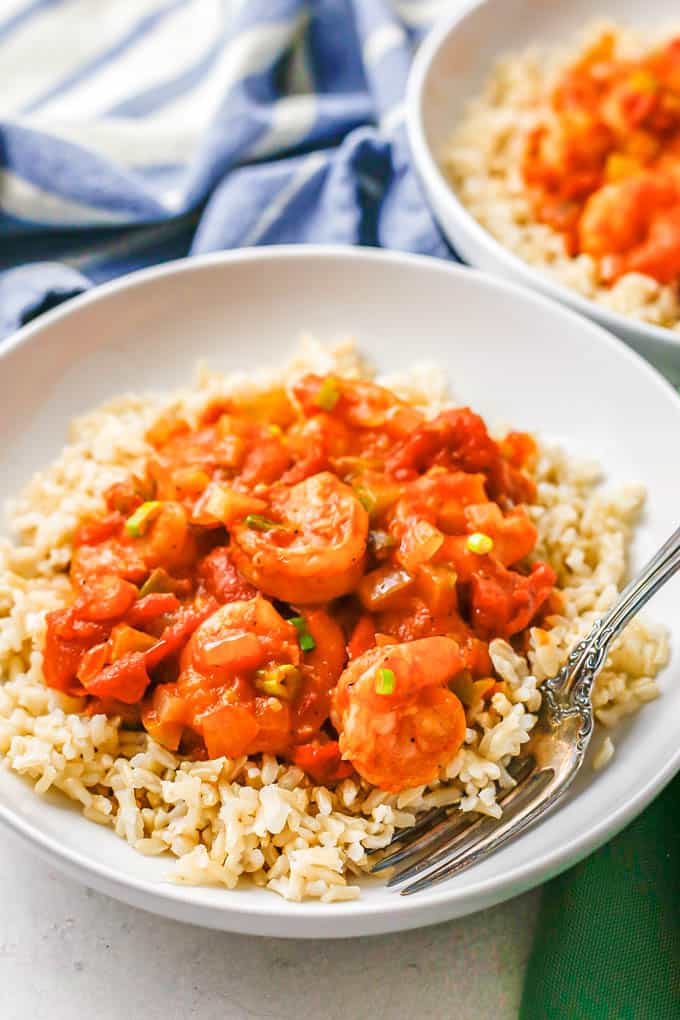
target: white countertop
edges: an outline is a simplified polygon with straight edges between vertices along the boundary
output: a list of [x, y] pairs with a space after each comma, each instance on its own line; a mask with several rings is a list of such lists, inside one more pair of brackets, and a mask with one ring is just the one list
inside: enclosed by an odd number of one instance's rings
[[4, 831], [0, 832], [0, 1016], [5, 1020], [203, 1020], [358, 1020], [378, 1017], [382, 1020], [516, 1020], [523, 971], [530, 944], [538, 895], [535, 891], [496, 908], [459, 921], [397, 935], [338, 941], [293, 941], [247, 937], [213, 932], [162, 919], [119, 903], [62, 877]]

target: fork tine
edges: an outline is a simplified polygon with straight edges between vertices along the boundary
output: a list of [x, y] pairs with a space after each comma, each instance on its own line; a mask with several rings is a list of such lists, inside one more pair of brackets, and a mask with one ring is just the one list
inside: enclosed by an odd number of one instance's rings
[[376, 863], [371, 869], [371, 873], [375, 874], [395, 866], [404, 860], [413, 856], [419, 856], [428, 849], [436, 849], [451, 836], [467, 831], [478, 818], [477, 812], [453, 819], [447, 814], [437, 823], [428, 827], [425, 831], [421, 829], [417, 834], [412, 830], [408, 830], [408, 837], [402, 847]]
[[415, 861], [408, 863], [389, 878], [387, 882], [388, 887], [392, 887], [425, 871], [430, 869], [438, 862], [448, 858], [451, 851], [470, 836], [474, 836], [482, 825], [488, 820], [486, 816], [474, 813], [471, 820], [464, 819], [462, 824], [450, 829], [438, 840], [431, 853], [420, 854]]
[[[458, 856], [469, 847], [474, 845], [488, 833], [495, 830], [500, 820], [481, 814], [476, 814], [476, 821], [461, 831], [452, 832], [451, 838], [439, 844], [434, 853], [427, 854], [394, 874], [388, 882], [388, 886], [394, 886], [431, 870], [440, 863], [447, 863], [453, 855]], [[525, 788], [532, 774], [528, 772], [517, 785], [507, 792], [499, 801], [504, 810], [514, 802]]]
[[[370, 873], [376, 873], [395, 866], [406, 859], [419, 858], [429, 849], [438, 851], [445, 842], [448, 847], [457, 841], [480, 820], [480, 815], [476, 812], [453, 818], [447, 811], [447, 816], [440, 822], [426, 823], [427, 815], [423, 820], [424, 825], [419, 823], [410, 829], [404, 830], [402, 837], [403, 846], [400, 850], [389, 855], [373, 866]], [[516, 782], [521, 782], [534, 767], [534, 760], [530, 755], [519, 760], [515, 763], [511, 773]], [[516, 787], [512, 787], [498, 799], [502, 803]], [[399, 878], [395, 875], [387, 884], [392, 886]]]
[[409, 845], [425, 831], [429, 830], [447, 817], [452, 807], [446, 807], [432, 808], [421, 816], [414, 825], [403, 829], [397, 829], [388, 843], [384, 846], [368, 850], [366, 855], [369, 857], [382, 853], [397, 844]]
[[[531, 775], [521, 787], [501, 820], [486, 830], [478, 840], [453, 848], [453, 853], [438, 856], [445, 856], [443, 863], [407, 886], [400, 891], [400, 895], [411, 895], [462, 872], [517, 836], [553, 805], [565, 787], [561, 782], [547, 797], [540, 797], [541, 793], [548, 790], [555, 777], [553, 768], [546, 768]], [[429, 867], [437, 862], [430, 858]]]

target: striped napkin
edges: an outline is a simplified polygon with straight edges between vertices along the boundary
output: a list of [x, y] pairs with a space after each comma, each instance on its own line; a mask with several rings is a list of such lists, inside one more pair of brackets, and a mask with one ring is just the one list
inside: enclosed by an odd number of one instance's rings
[[248, 245], [300, 242], [367, 244], [451, 256], [426, 206], [409, 162], [403, 118], [403, 95], [413, 48], [437, 14], [452, 4], [442, 0], [74, 0], [0, 0], [0, 337], [69, 295], [128, 271], [189, 254]]

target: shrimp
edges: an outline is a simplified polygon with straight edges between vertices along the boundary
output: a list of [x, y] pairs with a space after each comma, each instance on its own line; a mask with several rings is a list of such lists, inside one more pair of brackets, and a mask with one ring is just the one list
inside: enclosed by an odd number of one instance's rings
[[200, 673], [209, 674], [214, 670], [236, 672], [249, 671], [279, 663], [299, 664], [300, 652], [295, 627], [283, 618], [269, 601], [259, 596], [251, 599], [232, 601], [222, 606], [206, 619], [193, 634], [182, 655], [181, 664], [183, 669], [193, 667]]
[[266, 594], [284, 601], [304, 605], [329, 601], [347, 593], [355, 587], [363, 573], [369, 521], [367, 513], [352, 490], [331, 473], [321, 472], [289, 488], [281, 488], [272, 492], [270, 507], [278, 522], [265, 522], [263, 531], [244, 522], [231, 525], [232, 559], [237, 570], [249, 581]]
[[410, 404], [398, 398], [394, 392], [367, 380], [327, 377], [323, 379], [316, 375], [310, 374], [300, 379], [292, 388], [293, 393], [306, 417], [317, 416], [321, 408], [330, 412], [334, 417], [354, 429], [381, 429], [394, 438], [403, 438], [422, 423], [424, 415]]
[[645, 240], [625, 254], [609, 260], [607, 278], [610, 283], [627, 273], [638, 273], [652, 277], [662, 284], [669, 284], [674, 282], [680, 274], [680, 203], [673, 208], [660, 214], [652, 220]]
[[627, 253], [645, 240], [651, 222], [660, 214], [679, 204], [680, 198], [677, 185], [670, 174], [651, 170], [606, 185], [590, 196], [586, 204], [579, 223], [579, 250], [595, 257]]
[[372, 648], [351, 662], [341, 676], [334, 694], [330, 718], [339, 734], [339, 743], [343, 759], [351, 762], [356, 771], [370, 783], [391, 793], [432, 782], [437, 778], [440, 768], [452, 760], [464, 740], [466, 725], [464, 710], [459, 699], [447, 688], [447, 682], [463, 670], [464, 662], [457, 642], [448, 637], [430, 637], [402, 644]]

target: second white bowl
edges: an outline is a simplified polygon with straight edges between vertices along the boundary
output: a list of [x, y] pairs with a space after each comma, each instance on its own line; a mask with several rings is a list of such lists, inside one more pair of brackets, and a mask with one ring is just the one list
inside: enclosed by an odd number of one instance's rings
[[533, 43], [553, 47], [578, 36], [589, 23], [600, 18], [648, 29], [680, 22], [676, 0], [647, 0], [642, 15], [639, 0], [599, 0], [595, 8], [590, 0], [571, 0], [570, 4], [547, 3], [543, 0], [475, 0], [460, 6], [456, 13], [436, 26], [421, 46], [412, 67], [407, 97], [407, 124], [414, 161], [433, 211], [449, 241], [464, 260], [474, 266], [524, 284], [558, 300], [604, 325], [680, 382], [680, 335], [664, 328], [641, 322], [612, 311], [557, 283], [505, 247], [475, 220], [458, 198], [441, 169], [439, 160], [467, 103], [482, 91], [483, 83], [498, 59], [507, 53], [522, 50]]

